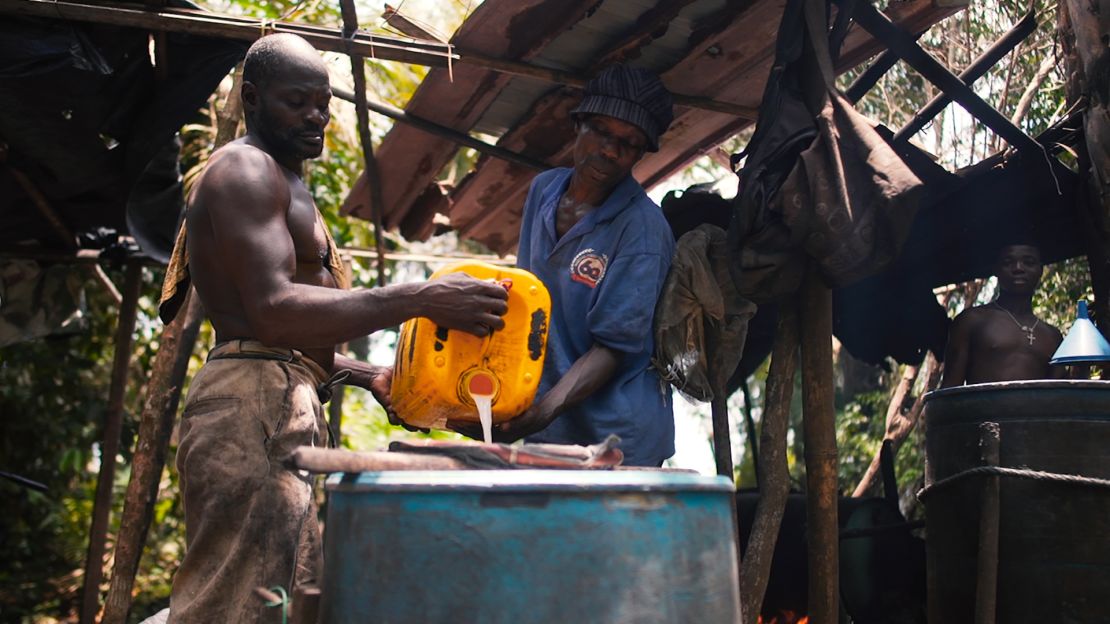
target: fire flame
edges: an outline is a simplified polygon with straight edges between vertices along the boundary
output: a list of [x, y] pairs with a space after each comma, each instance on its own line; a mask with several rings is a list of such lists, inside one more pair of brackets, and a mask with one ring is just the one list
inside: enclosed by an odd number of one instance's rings
[[790, 611], [784, 611], [768, 619], [764, 619], [760, 616], [757, 620], [758, 624], [808, 624], [809, 620], [807, 615], [798, 615]]

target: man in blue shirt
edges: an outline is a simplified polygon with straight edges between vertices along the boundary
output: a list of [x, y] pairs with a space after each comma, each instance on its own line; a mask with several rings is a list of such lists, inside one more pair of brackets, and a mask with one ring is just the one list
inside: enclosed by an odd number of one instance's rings
[[574, 167], [549, 170], [534, 179], [524, 206], [517, 265], [536, 274], [549, 289], [553, 302], [544, 370], [535, 404], [517, 419], [501, 424], [501, 440], [528, 436], [528, 441], [586, 445], [600, 442], [612, 433], [620, 437], [626, 465], [657, 466], [674, 453], [674, 426], [670, 390], [649, 364], [653, 352], [652, 323], [655, 305], [675, 252], [672, 233], [660, 210], [630, 173], [645, 151], [658, 151], [658, 139], [672, 121], [671, 97], [654, 73], [618, 65], [609, 67], [587, 85], [583, 101], [571, 114], [575, 122]]

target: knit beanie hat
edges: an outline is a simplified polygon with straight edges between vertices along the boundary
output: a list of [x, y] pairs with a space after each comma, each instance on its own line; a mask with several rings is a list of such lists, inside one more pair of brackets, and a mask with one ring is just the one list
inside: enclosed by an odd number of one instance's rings
[[578, 119], [580, 115], [595, 114], [608, 116], [633, 124], [642, 130], [648, 139], [648, 151], [658, 151], [659, 139], [673, 120], [672, 97], [655, 74], [647, 70], [618, 64], [609, 67], [587, 83], [583, 100], [571, 113], [572, 118]]

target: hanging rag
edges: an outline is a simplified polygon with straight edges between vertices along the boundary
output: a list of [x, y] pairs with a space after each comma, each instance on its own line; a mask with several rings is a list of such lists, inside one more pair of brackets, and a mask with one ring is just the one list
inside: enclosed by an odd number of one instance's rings
[[652, 363], [663, 377], [687, 397], [700, 401], [712, 401], [717, 392], [724, 391], [724, 385], [739, 363], [744, 347], [749, 322], [756, 312], [756, 304], [740, 295], [729, 273], [726, 234], [720, 227], [704, 224], [682, 236], [677, 243], [675, 255], [655, 311], [654, 320], [655, 352]]
[[845, 286], [880, 271], [897, 257], [914, 218], [924, 185], [863, 115], [837, 91], [831, 51], [838, 53], [851, 9], [842, 5], [835, 28], [829, 33], [821, 0], [788, 0], [776, 43], [776, 58], [761, 105], [758, 124], [748, 148], [735, 159], [747, 155], [729, 229], [730, 269], [741, 293], [759, 304], [798, 291], [809, 255], [825, 280], [830, 287]]

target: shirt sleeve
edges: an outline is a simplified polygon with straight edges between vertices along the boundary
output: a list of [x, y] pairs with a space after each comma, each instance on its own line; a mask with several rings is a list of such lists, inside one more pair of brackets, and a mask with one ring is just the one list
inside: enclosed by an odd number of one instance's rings
[[650, 349], [652, 342], [654, 310], [672, 259], [664, 254], [646, 252], [617, 256], [606, 269], [605, 273], [594, 294], [594, 299], [587, 313], [587, 323], [592, 337], [599, 344], [624, 353], [640, 353]]

